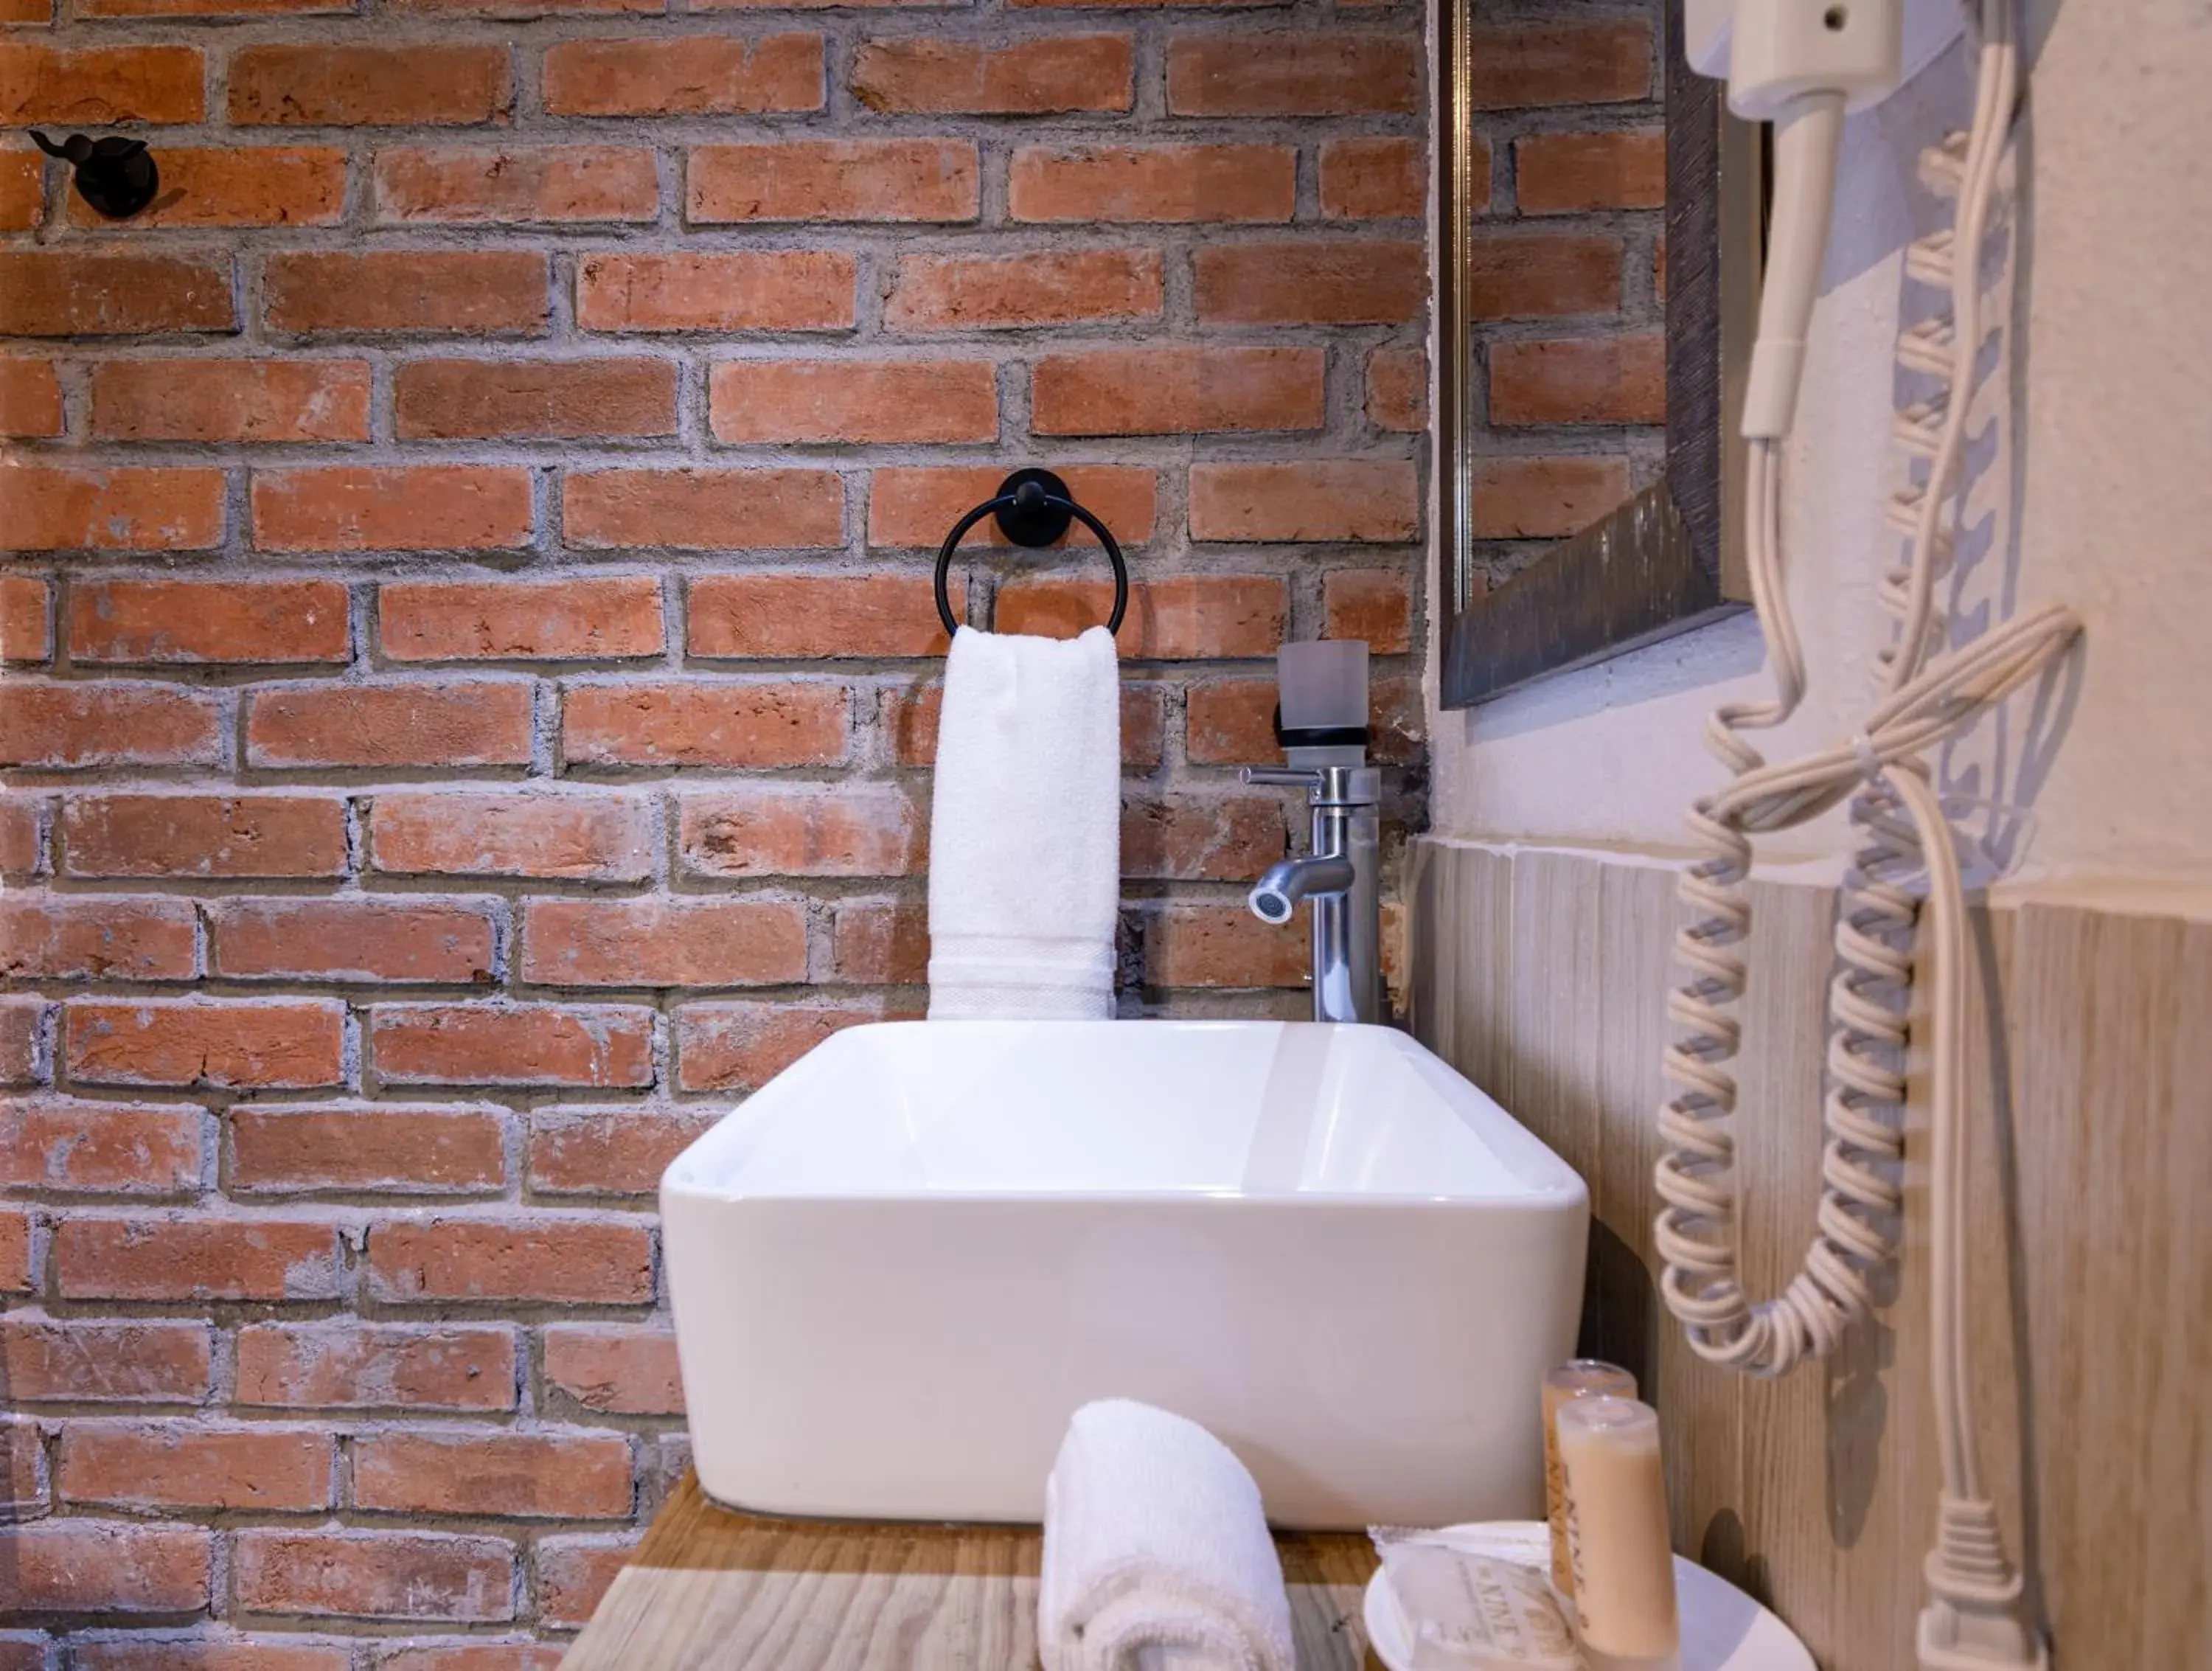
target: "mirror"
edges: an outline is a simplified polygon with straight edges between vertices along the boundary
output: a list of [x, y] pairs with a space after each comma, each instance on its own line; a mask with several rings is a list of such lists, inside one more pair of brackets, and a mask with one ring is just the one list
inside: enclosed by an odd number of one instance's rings
[[1556, 8], [1539, 16], [1491, 0], [1439, 0], [1438, 156], [1441, 203], [1437, 440], [1444, 542], [1441, 592], [1443, 706], [1464, 708], [1543, 676], [1586, 665], [1746, 608], [1748, 584], [1737, 538], [1743, 455], [1735, 419], [1755, 320], [1762, 194], [1758, 129], [1727, 115], [1722, 87], [1683, 65], [1681, 0], [1654, 0], [1647, 15]]

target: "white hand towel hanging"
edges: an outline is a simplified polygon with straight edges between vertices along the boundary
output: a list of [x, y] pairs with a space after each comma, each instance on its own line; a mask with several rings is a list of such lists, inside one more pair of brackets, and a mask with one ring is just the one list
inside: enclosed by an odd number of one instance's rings
[[1115, 929], [1119, 893], [1120, 693], [1115, 641], [1100, 627], [1068, 640], [981, 633], [963, 626], [955, 634], [948, 657], [935, 772], [929, 880], [931, 1019], [1109, 1019], [1114, 1013]]

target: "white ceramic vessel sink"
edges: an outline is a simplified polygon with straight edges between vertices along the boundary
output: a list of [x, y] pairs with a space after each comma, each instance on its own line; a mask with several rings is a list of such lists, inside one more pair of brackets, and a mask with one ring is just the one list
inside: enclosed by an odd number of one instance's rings
[[1583, 1273], [1588, 1197], [1580, 1178], [1492, 1102], [1414, 1042], [1386, 1028], [1264, 1022], [898, 1023], [856, 1027], [831, 1036], [702, 1137], [669, 1167], [660, 1187], [669, 1278], [696, 1470], [710, 1495], [755, 1511], [828, 1516], [1036, 1521], [1050, 1463], [1072, 1410], [1093, 1397], [1127, 1395], [1182, 1413], [1215, 1431], [1253, 1471], [1276, 1523], [1308, 1528], [1500, 1519], [1541, 1513], [1539, 1377], [1572, 1351]]

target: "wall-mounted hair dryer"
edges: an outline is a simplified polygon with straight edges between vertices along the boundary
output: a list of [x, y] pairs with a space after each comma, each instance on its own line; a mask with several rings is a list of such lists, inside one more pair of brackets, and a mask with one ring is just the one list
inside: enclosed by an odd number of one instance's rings
[[[2074, 614], [2054, 604], [2027, 611], [1953, 648], [1941, 589], [1963, 513], [1962, 461], [1978, 355], [1990, 327], [1981, 283], [1984, 248], [2010, 250], [1994, 210], [2019, 87], [2013, 0], [1972, 0], [1978, 70], [1972, 129], [1923, 156], [1923, 174], [1958, 202], [1956, 226], [1915, 242], [1903, 266], [1912, 284], [1944, 292], [1948, 309], [1901, 328], [1898, 361], [1931, 392], [1899, 416], [1915, 462], [1888, 502], [1887, 521], [1910, 545], [1876, 590], [1897, 630], [1877, 659], [1877, 695], [1849, 738], [1771, 763], [1746, 735], [1789, 720], [1806, 696], [1806, 665], [1784, 578], [1780, 482], [1826, 248], [1845, 114], [1886, 99], [1960, 33], [1960, 0], [1685, 0], [1686, 50], [1693, 70], [1727, 80], [1730, 109], [1772, 127], [1771, 201], [1757, 335], [1745, 392], [1745, 552], [1773, 692], [1717, 708], [1706, 734], [1730, 781], [1694, 802], [1688, 820], [1699, 852], [1679, 884], [1688, 922], [1678, 938], [1656, 1188], [1663, 1205], [1654, 1228], [1664, 1298], [1700, 1357], [1753, 1375], [1777, 1376], [1832, 1352], [1877, 1308], [1877, 1273], [1895, 1257], [1905, 1214], [1905, 1045], [1926, 1049], [1928, 1278], [1938, 1322], [1929, 1369], [1937, 1414], [1942, 1492], [1915, 1646], [1921, 1671], [2039, 1671], [2049, 1661], [1979, 1464], [1963, 1272], [1968, 1243], [1964, 1134], [1967, 943], [1963, 883], [1951, 829], [1926, 755], [2057, 663], [2081, 631]], [[1819, 1229], [1802, 1267], [1778, 1294], [1754, 1301], [1743, 1285], [1734, 1060], [1741, 1048], [1753, 837], [1798, 825], [1848, 802], [1854, 829], [1851, 862], [1840, 890]], [[1924, 1027], [1906, 1028], [1914, 981], [1931, 987]]]

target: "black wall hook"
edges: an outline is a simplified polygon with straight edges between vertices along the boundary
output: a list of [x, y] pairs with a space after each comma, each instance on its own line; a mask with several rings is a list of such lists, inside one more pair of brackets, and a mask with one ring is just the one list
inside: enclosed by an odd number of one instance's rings
[[84, 134], [74, 134], [58, 145], [35, 129], [29, 135], [46, 155], [71, 163], [77, 192], [96, 212], [109, 219], [125, 219], [148, 206], [159, 189], [159, 171], [144, 140], [114, 136], [94, 139]]

